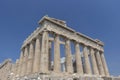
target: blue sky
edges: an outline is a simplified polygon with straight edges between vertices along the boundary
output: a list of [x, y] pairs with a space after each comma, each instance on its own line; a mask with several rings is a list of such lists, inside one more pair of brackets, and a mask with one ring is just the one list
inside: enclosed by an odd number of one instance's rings
[[113, 75], [119, 75], [120, 73], [120, 65], [119, 60], [120, 62], [120, 39], [119, 34], [120, 36], [120, 0], [0, 0], [0, 62], [7, 58], [12, 58], [14, 62], [16, 58], [19, 58], [20, 50], [22, 43], [30, 34], [32, 32], [38, 27], [38, 21], [45, 15], [56, 18], [61, 19], [66, 21], [68, 26], [82, 33], [95, 39], [99, 39], [105, 43], [104, 50], [105, 48], [105, 55], [110, 72]]

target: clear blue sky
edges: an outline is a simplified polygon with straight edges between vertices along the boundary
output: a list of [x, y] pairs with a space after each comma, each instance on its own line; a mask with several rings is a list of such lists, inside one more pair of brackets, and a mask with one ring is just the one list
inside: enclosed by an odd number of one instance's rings
[[105, 55], [108, 65], [111, 74], [114, 75], [119, 75], [120, 73], [120, 25], [120, 0], [0, 0], [0, 62], [7, 58], [12, 58], [15, 62], [15, 59], [19, 57], [20, 52], [20, 48], [24, 39], [32, 32], [38, 27], [38, 21], [46, 14], [52, 17], [60, 19], [67, 21], [68, 26], [82, 33], [95, 39], [99, 39], [105, 43], [105, 48], [104, 46], [105, 51]]

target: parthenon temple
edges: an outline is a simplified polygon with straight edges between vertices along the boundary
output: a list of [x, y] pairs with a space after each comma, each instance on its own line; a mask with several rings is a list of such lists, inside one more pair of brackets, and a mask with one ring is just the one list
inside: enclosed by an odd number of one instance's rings
[[[104, 54], [104, 48], [103, 50], [104, 43], [101, 41], [97, 39], [93, 39], [89, 37], [74, 30], [67, 26], [65, 21], [53, 18], [46, 16], [44, 16], [39, 22], [39, 27], [29, 36], [25, 40], [21, 48], [20, 58], [16, 60], [16, 62], [15, 64], [11, 64], [10, 74], [8, 75], [7, 76], [8, 80], [10, 80], [10, 78], [14, 78], [14, 80], [40, 80], [68, 80], [63, 78], [70, 78], [71, 76], [71, 80], [120, 80], [120, 79], [115, 79], [111, 78], [109, 71]], [[5, 66], [1, 64], [0, 67], [0, 74], [5, 71], [2, 71]], [[2, 78], [1, 77], [3, 76], [0, 76], [0, 79], [1, 80], [6, 80]], [[58, 79], [53, 79], [54, 77], [58, 77]]]

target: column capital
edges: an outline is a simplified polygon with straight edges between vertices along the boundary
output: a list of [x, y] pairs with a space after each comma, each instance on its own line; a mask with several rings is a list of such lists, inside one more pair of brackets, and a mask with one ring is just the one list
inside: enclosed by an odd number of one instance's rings
[[75, 40], [74, 39], [74, 44], [80, 44], [79, 41]]
[[95, 49], [92, 47], [90, 47], [90, 51], [94, 51], [95, 53]]
[[43, 32], [48, 32], [48, 30], [46, 29], [44, 29]]
[[22, 49], [21, 47], [21, 51], [24, 51], [25, 49], [25, 45]]
[[53, 32], [53, 35], [57, 36], [61, 36], [59, 35], [61, 34]]
[[79, 43], [84, 47], [90, 47], [88, 45], [84, 43]]
[[41, 36], [38, 34], [36, 37], [36, 39], [40, 39]]
[[65, 38], [65, 43], [69, 43], [71, 40], [69, 38]]
[[30, 44], [34, 44], [36, 42], [33, 40], [31, 40]]

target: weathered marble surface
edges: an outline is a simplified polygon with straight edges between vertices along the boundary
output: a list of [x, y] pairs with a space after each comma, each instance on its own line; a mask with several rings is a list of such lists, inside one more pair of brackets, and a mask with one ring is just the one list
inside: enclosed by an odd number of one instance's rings
[[[95, 39], [93, 39], [70, 28], [66, 25], [65, 21], [60, 20], [53, 18], [47, 17], [49, 16], [44, 16], [39, 22], [40, 26], [24, 41], [22, 46], [21, 49], [20, 59], [17, 59], [15, 64], [13, 64], [8, 60], [4, 62], [4, 63], [0, 65], [0, 80], [120, 80], [120, 78], [116, 77], [111, 77], [109, 73], [109, 69], [108, 69], [106, 61], [104, 55], [104, 51], [103, 47], [104, 45], [102, 41]], [[62, 53], [60, 45], [64, 45], [64, 51], [65, 53], [64, 60], [61, 56]], [[73, 46], [71, 46], [72, 42], [74, 46], [74, 53], [72, 50]], [[53, 61], [51, 59], [53, 55]], [[52, 51], [53, 49], [53, 53], [52, 55]], [[82, 51], [81, 49], [82, 47]]]

